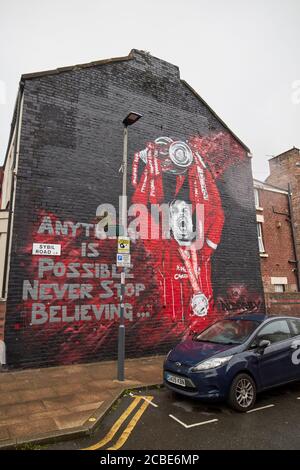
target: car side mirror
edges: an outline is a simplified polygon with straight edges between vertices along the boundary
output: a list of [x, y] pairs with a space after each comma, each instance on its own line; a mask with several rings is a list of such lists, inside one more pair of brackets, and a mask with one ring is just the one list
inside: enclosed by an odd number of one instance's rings
[[259, 341], [258, 345], [258, 349], [263, 353], [266, 348], [271, 345], [271, 342], [269, 340], [263, 339]]

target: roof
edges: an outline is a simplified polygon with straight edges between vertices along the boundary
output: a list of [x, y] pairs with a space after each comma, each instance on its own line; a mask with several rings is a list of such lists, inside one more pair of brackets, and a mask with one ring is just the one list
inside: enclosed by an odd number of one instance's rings
[[291, 151], [295, 150], [299, 152], [300, 152], [300, 149], [294, 146], [288, 150], [285, 151], [275, 156], [274, 156], [267, 161], [269, 161], [285, 155], [286, 154], [290, 153]]
[[28, 80], [42, 77], [44, 76], [55, 75], [66, 72], [84, 69], [85, 68], [89, 68], [101, 65], [131, 60], [133, 59], [133, 55], [134, 49], [126, 56], [124, 56], [94, 61], [87, 63], [80, 64], [62, 67], [54, 69], [43, 71], [31, 73], [23, 74], [21, 77], [22, 80]]
[[[21, 78], [22, 81], [29, 80], [46, 76], [55, 75], [62, 73], [103, 65], [119, 62], [128, 61], [134, 59], [135, 52], [149, 56], [148, 52], [132, 49], [128, 55], [119, 57], [112, 58], [80, 64], [68, 66], [50, 70], [43, 71], [32, 73], [23, 74]], [[186, 81], [181, 79], [180, 81], [189, 89], [189, 91], [193, 93], [199, 101], [201, 101], [209, 110], [213, 115], [222, 125], [234, 138], [245, 149], [248, 154], [250, 154], [250, 149], [242, 141], [229, 127], [206, 102]]]
[[268, 183], [263, 182], [256, 179], [253, 179], [254, 184], [254, 188], [273, 192], [280, 193], [288, 195], [289, 194], [288, 191], [282, 188], [272, 185]]

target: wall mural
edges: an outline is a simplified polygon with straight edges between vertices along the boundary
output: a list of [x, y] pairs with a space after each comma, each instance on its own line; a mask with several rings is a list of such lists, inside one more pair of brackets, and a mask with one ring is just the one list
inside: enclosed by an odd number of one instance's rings
[[[130, 222], [133, 218], [129, 215], [129, 233], [132, 238], [132, 267], [126, 269], [125, 317], [127, 330], [126, 345], [131, 355], [136, 355], [164, 352], [192, 330], [200, 330], [216, 319], [234, 313], [256, 312], [262, 309], [262, 293], [252, 292], [244, 282], [228, 284], [222, 295], [215, 294], [215, 284], [222, 273], [212, 274], [212, 262], [219, 245], [226, 222], [218, 183], [228, 168], [246, 160], [245, 151], [229, 134], [219, 133], [209, 137], [191, 136], [181, 141], [168, 136], [160, 136], [137, 151], [132, 158], [130, 203], [147, 208], [142, 217], [147, 218], [147, 236], [142, 236], [141, 227], [134, 234]], [[40, 210], [31, 238], [21, 252], [23, 259], [22, 301], [7, 321], [18, 344], [23, 344], [28, 363], [40, 364], [38, 358], [43, 345], [50, 345], [48, 364], [59, 364], [116, 358], [117, 329], [120, 312], [120, 268], [116, 267], [117, 239], [100, 239], [97, 230], [98, 220], [91, 217], [90, 223], [59, 219], [54, 212]], [[169, 216], [169, 237], [165, 237], [159, 218], [154, 217], [150, 207], [167, 204]], [[50, 251], [56, 243], [60, 245], [61, 255], [49, 256], [46, 248], [37, 255], [32, 255], [33, 244], [47, 244]], [[153, 232], [160, 234], [154, 238], [148, 235]]]
[[[162, 301], [166, 308], [166, 314], [174, 320], [185, 320], [198, 322], [199, 317], [203, 318], [214, 313], [214, 303], [211, 276], [211, 256], [218, 245], [221, 237], [224, 219], [221, 201], [215, 181], [206, 164], [201, 151], [202, 144], [201, 139], [191, 138], [187, 142], [175, 141], [168, 137], [159, 137], [144, 150], [135, 155], [133, 165], [132, 180], [135, 191], [132, 199], [135, 204], [160, 204], [164, 202], [169, 205], [170, 217], [171, 239], [157, 242], [150, 239], [144, 241], [147, 250], [153, 254], [158, 275]], [[195, 223], [193, 219], [197, 204], [204, 209], [203, 220], [198, 221], [201, 227], [194, 227]], [[200, 250], [196, 248], [195, 235], [197, 228], [204, 238], [204, 245]], [[136, 167], [141, 159], [145, 164], [142, 174], [138, 182], [136, 176], [137, 172]]]
[[[235, 312], [239, 313], [258, 311], [261, 307], [261, 297], [250, 299], [246, 286], [229, 286], [227, 293], [227, 301], [221, 298], [214, 300], [211, 272], [211, 259], [221, 239], [224, 222], [224, 214], [221, 200], [217, 185], [217, 181], [230, 165], [234, 165], [244, 160], [246, 152], [228, 135], [220, 133], [212, 138], [191, 137], [186, 141], [175, 141], [168, 137], [158, 137], [153, 143], [149, 143], [145, 149], [135, 154], [132, 171], [132, 184], [135, 189], [132, 199], [135, 204], [160, 204], [165, 203], [169, 204], [171, 239], [154, 241], [150, 238], [144, 241], [147, 251], [153, 254], [156, 270], [158, 274], [160, 295], [162, 302], [166, 309], [165, 313], [174, 320], [187, 320], [192, 329], [202, 328], [212, 321], [222, 311], [228, 313]], [[199, 249], [195, 240], [196, 228], [194, 217], [197, 204], [203, 208], [203, 219], [198, 221], [201, 226], [198, 233], [202, 232], [203, 244]], [[145, 164], [141, 175], [138, 179], [138, 167], [141, 161]], [[154, 223], [149, 214], [149, 226]]]

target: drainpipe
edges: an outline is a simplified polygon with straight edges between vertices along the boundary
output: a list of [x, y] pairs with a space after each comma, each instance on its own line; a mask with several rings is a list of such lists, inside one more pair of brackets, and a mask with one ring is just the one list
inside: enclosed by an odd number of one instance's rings
[[5, 253], [4, 270], [2, 289], [2, 298], [6, 299], [8, 274], [8, 271], [10, 255], [12, 233], [12, 227], [14, 207], [15, 184], [16, 182], [16, 165], [18, 157], [19, 148], [20, 128], [21, 109], [23, 96], [24, 82], [20, 82], [19, 90], [17, 100], [16, 107], [17, 105], [17, 111], [15, 127], [14, 148], [13, 163], [11, 171], [11, 179], [12, 177], [11, 188], [9, 206], [9, 212], [7, 232], [6, 247]]
[[6, 365], [6, 347], [4, 341], [0, 340], [0, 367]]
[[294, 220], [292, 202], [291, 197], [292, 195], [290, 183], [288, 185], [288, 202], [290, 218], [292, 231], [292, 236], [293, 246], [296, 264], [296, 271], [297, 281], [298, 293], [300, 290], [300, 283], [299, 266], [299, 262], [297, 254], [296, 243], [296, 235], [294, 225]]

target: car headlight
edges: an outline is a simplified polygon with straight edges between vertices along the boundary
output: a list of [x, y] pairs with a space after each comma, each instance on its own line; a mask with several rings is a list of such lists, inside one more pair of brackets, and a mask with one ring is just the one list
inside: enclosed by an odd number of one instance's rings
[[232, 357], [232, 355], [230, 356], [209, 359], [200, 363], [192, 368], [191, 370], [194, 372], [200, 371], [207, 370], [219, 367], [227, 363]]

